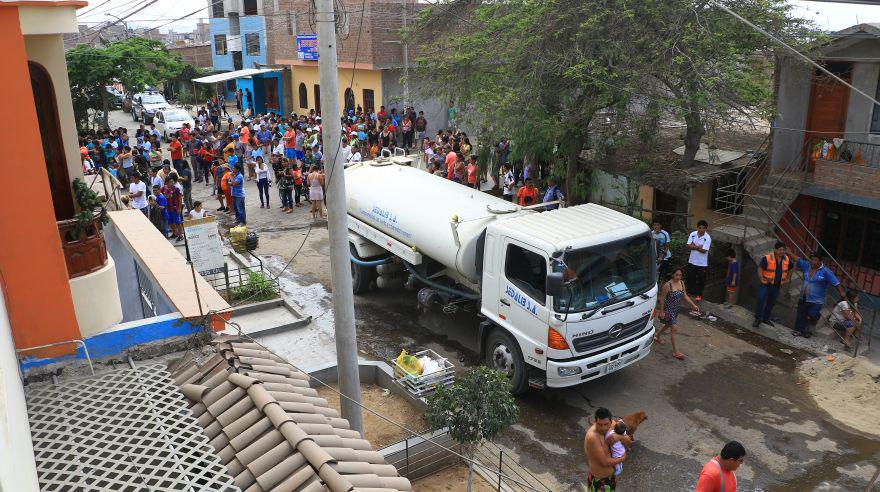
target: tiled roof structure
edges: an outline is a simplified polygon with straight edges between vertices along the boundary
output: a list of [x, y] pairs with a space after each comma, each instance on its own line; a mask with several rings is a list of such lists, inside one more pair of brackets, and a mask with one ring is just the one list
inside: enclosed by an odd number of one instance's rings
[[410, 491], [412, 486], [406, 478], [399, 477], [396, 468], [386, 463], [381, 453], [372, 450], [371, 445], [356, 431], [350, 429], [347, 421], [309, 386], [307, 376], [256, 344], [237, 337], [220, 337], [214, 341], [217, 353], [198, 365], [189, 355], [170, 365], [173, 377], [191, 403], [191, 410], [237, 485], [245, 492], [342, 491], [377, 492]]

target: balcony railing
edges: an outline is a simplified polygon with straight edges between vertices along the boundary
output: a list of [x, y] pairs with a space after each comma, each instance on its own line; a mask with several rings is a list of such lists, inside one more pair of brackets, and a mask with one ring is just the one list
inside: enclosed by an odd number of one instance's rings
[[836, 162], [845, 162], [864, 166], [876, 169], [880, 168], [880, 144], [844, 140], [839, 145], [835, 145], [832, 139], [811, 139], [811, 150], [810, 159], [813, 161], [820, 159]]
[[76, 218], [57, 222], [62, 244], [62, 246], [69, 277], [71, 279], [89, 274], [102, 268], [107, 262], [108, 257], [99, 213], [95, 214], [91, 222], [83, 228], [78, 228]]

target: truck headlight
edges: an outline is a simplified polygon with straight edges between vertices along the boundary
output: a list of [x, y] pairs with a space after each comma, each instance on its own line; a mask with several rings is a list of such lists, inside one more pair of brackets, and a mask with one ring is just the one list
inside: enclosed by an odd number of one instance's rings
[[582, 369], [579, 367], [558, 367], [558, 376], [563, 377], [573, 376], [581, 373]]

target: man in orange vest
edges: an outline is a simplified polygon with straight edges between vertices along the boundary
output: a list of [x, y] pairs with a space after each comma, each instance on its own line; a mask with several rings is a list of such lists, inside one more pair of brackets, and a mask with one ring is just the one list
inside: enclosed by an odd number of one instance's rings
[[774, 251], [761, 259], [758, 270], [759, 278], [761, 283], [758, 295], [755, 316], [752, 326], [757, 328], [762, 322], [772, 327], [774, 325], [771, 319], [772, 310], [776, 302], [781, 286], [788, 282], [792, 270], [797, 263], [797, 258], [786, 255], [786, 246], [782, 241], [777, 241], [774, 246]]

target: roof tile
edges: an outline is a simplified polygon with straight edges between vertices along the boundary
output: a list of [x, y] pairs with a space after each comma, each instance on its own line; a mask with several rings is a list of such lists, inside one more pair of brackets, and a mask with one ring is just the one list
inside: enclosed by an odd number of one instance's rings
[[381, 453], [372, 450], [371, 445], [357, 432], [309, 386], [309, 377], [255, 343], [233, 336], [217, 336], [212, 343], [217, 353], [199, 365], [189, 355], [171, 364], [172, 376], [192, 404], [190, 408], [211, 441], [211, 445], [235, 479], [235, 484], [247, 492], [307, 492], [330, 491], [391, 492], [412, 490], [410, 481], [399, 476], [395, 467], [386, 463]]

